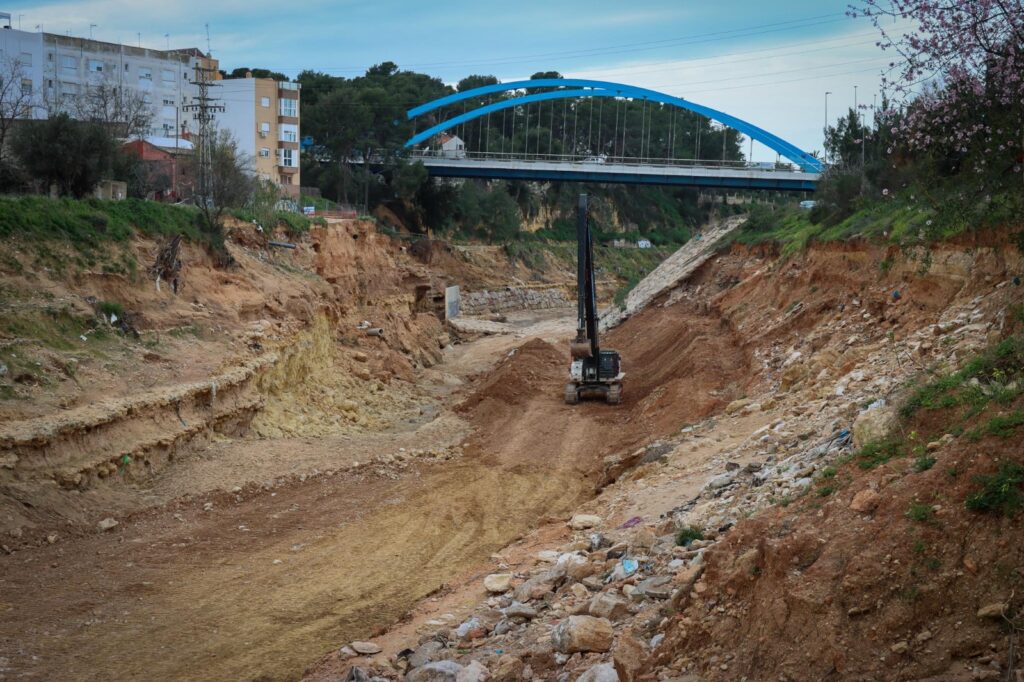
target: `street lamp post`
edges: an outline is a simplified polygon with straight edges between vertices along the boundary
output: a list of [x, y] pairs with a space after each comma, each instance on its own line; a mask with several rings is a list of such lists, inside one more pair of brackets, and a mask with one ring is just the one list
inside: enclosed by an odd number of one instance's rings
[[830, 91], [825, 91], [825, 127], [824, 129], [825, 143], [823, 143], [823, 151], [825, 158], [826, 164], [828, 161], [828, 157], [827, 144], [827, 135], [829, 119], [828, 116], [828, 97], [833, 93]]

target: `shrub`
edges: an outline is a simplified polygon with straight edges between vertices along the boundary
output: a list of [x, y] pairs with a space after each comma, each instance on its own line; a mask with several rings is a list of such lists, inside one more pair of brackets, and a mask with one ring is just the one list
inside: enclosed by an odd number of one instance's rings
[[879, 441], [873, 441], [868, 443], [857, 453], [856, 457], [859, 467], [863, 469], [871, 469], [886, 463], [895, 457], [903, 456], [903, 453], [900, 442], [890, 438]]
[[915, 471], [922, 472], [930, 469], [937, 462], [936, 458], [928, 455], [922, 454], [915, 459], [913, 467]]
[[687, 546], [696, 540], [703, 540], [704, 538], [703, 532], [698, 528], [694, 526], [687, 526], [682, 528], [677, 532], [676, 539], [676, 544], [679, 546]]
[[915, 502], [910, 505], [907, 513], [907, 517], [914, 521], [923, 522], [931, 520], [934, 514], [934, 511], [931, 505]]
[[1012, 517], [1024, 504], [1024, 493], [1021, 488], [1024, 483], [1024, 466], [1013, 462], [1005, 462], [1000, 465], [998, 472], [993, 475], [977, 476], [972, 480], [982, 488], [968, 496], [965, 503], [968, 510], [990, 513], [1001, 513], [1005, 516]]

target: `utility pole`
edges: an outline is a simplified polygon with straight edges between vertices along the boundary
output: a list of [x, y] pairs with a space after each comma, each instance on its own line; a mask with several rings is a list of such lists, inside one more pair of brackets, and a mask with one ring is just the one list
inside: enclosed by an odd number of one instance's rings
[[824, 133], [825, 139], [823, 145], [825, 160], [827, 164], [828, 161], [827, 143], [827, 138], [829, 121], [828, 112], [828, 97], [833, 93], [830, 91], [825, 91], [825, 124]]
[[218, 100], [210, 97], [210, 88], [219, 84], [211, 82], [210, 74], [213, 70], [201, 62], [196, 65], [195, 78], [191, 83], [198, 88], [198, 94], [193, 97], [193, 103], [183, 107], [184, 111], [191, 112], [197, 125], [197, 136], [199, 160], [198, 169], [198, 193], [197, 202], [204, 210], [214, 206], [212, 162], [213, 142], [215, 114], [225, 111], [224, 105], [217, 104]]

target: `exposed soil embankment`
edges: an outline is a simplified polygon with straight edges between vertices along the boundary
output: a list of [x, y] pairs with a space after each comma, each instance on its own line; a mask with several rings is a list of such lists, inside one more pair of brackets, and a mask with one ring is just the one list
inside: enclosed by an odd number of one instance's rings
[[[404, 625], [383, 639], [385, 653], [375, 657], [331, 653], [306, 675], [313, 681], [366, 673], [396, 679], [430, 659], [450, 674], [482, 664], [494, 680], [543, 679], [649, 679], [995, 679], [1016, 674], [1014, 626], [1001, 617], [1019, 612], [1019, 523], [965, 508], [965, 501], [1003, 461], [1022, 463], [1015, 401], [966, 412], [916, 417], [898, 425], [901, 454], [855, 454], [881, 411], [902, 403], [915, 376], [924, 380], [961, 365], [976, 352], [1020, 329], [1021, 293], [1012, 280], [1024, 267], [1019, 252], [989, 244], [939, 244], [929, 252], [908, 252], [862, 243], [816, 245], [803, 254], [783, 260], [772, 248], [735, 247], [701, 266], [689, 278], [606, 336], [605, 344], [623, 353], [628, 400], [617, 409], [593, 402], [567, 408], [558, 401], [560, 350], [532, 341], [498, 364], [461, 408], [478, 427], [466, 451], [488, 457], [494, 467], [531, 451], [549, 472], [601, 454], [603, 478], [581, 466], [577, 477], [604, 488], [577, 511], [595, 513], [563, 536], [565, 543], [533, 556], [504, 551], [489, 572], [509, 574], [514, 593], [486, 594], [478, 581], [465, 589], [477, 602], [421, 621], [416, 629]], [[1020, 368], [1005, 366], [1012, 375], [985, 372], [971, 396], [1012, 395]], [[568, 616], [607, 618], [604, 625], [583, 625]], [[676, 546], [679, 529], [687, 531], [686, 546]], [[417, 656], [394, 656], [408, 646]]]

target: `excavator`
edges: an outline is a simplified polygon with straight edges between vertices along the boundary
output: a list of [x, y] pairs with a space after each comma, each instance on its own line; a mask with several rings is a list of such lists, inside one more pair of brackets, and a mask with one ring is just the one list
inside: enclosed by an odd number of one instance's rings
[[577, 232], [578, 262], [577, 272], [578, 322], [576, 338], [570, 343], [571, 362], [570, 367], [570, 381], [566, 384], [564, 397], [566, 404], [577, 404], [581, 398], [602, 398], [609, 404], [620, 404], [622, 397], [622, 385], [624, 374], [621, 370], [621, 359], [619, 353], [613, 350], [601, 350], [599, 343], [599, 330], [595, 280], [592, 235], [589, 223], [587, 194], [579, 194], [577, 208]]

